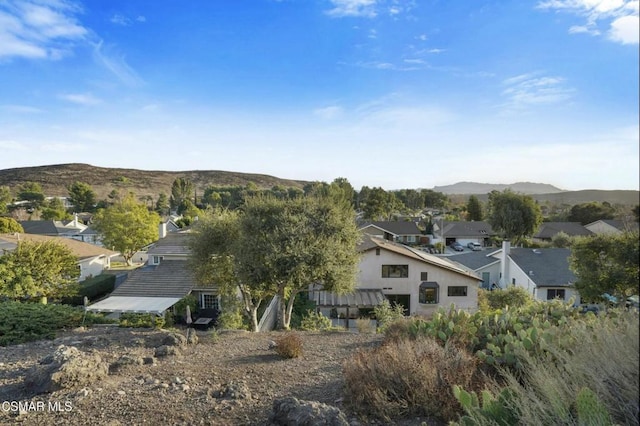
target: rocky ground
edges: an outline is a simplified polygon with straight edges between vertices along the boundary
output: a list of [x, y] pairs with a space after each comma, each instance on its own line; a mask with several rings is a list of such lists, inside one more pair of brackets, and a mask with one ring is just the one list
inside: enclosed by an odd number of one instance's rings
[[[256, 334], [242, 331], [198, 332], [198, 344], [188, 344], [164, 331], [99, 327], [75, 330], [52, 340], [0, 348], [0, 424], [51, 425], [270, 425], [274, 401], [291, 396], [303, 401], [315, 401], [339, 408], [351, 425], [372, 424], [377, 422], [357, 418], [343, 402], [344, 397], [342, 363], [360, 349], [372, 348], [380, 344], [381, 335], [343, 332], [301, 332], [304, 354], [301, 358], [284, 359], [269, 346], [283, 334], [278, 332]], [[55, 364], [55, 356], [68, 357], [74, 355], [77, 370], [62, 379], [61, 373], [51, 373], [45, 381], [41, 373]], [[421, 424], [424, 419], [409, 419], [396, 424]]]

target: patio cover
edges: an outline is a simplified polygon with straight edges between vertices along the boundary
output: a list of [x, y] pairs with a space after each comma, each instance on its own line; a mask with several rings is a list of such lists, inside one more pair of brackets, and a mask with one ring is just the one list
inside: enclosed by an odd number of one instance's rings
[[96, 312], [141, 313], [150, 313], [160, 315], [166, 310], [181, 299], [177, 297], [138, 297], [116, 296], [112, 296], [86, 307], [87, 311]]
[[373, 307], [378, 305], [383, 302], [386, 298], [381, 290], [377, 289], [358, 289], [352, 293], [341, 295], [324, 291], [313, 291], [311, 299], [315, 302], [317, 306], [324, 307]]

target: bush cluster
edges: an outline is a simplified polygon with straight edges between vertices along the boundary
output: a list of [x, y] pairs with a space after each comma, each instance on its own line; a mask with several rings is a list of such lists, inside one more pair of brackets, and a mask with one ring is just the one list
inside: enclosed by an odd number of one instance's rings
[[306, 314], [302, 319], [300, 325], [300, 329], [307, 331], [324, 331], [332, 329], [332, 324], [331, 319], [325, 317], [322, 313], [310, 310]]
[[89, 301], [94, 301], [110, 293], [114, 290], [116, 275], [108, 274], [102, 274], [97, 276], [89, 278], [79, 283], [78, 294], [75, 296], [64, 299], [63, 303], [75, 306], [82, 306], [84, 303], [84, 297], [87, 297]]
[[277, 353], [281, 356], [285, 358], [295, 358], [300, 357], [303, 353], [303, 343], [301, 338], [297, 333], [289, 332], [276, 340], [276, 345], [275, 349]]
[[164, 317], [160, 317], [153, 314], [135, 313], [122, 313], [119, 319], [119, 323], [120, 327], [141, 328], [163, 328], [165, 325], [165, 321]]
[[57, 331], [64, 329], [74, 328], [79, 326], [113, 322], [102, 315], [86, 312], [81, 308], [64, 305], [32, 303], [25, 303], [9, 301], [0, 303], [0, 346], [5, 346], [43, 339], [54, 339]]

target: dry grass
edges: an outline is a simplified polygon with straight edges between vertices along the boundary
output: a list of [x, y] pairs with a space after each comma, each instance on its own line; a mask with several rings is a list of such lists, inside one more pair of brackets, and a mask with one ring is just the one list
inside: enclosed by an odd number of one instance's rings
[[300, 357], [303, 353], [303, 344], [302, 340], [298, 334], [291, 332], [281, 337], [276, 340], [276, 347], [275, 349], [278, 354], [285, 358], [295, 358]]
[[515, 392], [517, 408], [521, 416], [520, 425], [559, 424], [567, 425], [588, 424], [576, 417], [576, 398], [579, 392], [585, 388], [589, 388], [606, 408], [615, 424], [639, 424], [639, 381], [640, 357], [638, 316], [634, 313], [626, 313], [617, 318], [599, 317], [595, 323], [575, 323], [571, 329], [571, 343], [569, 348], [550, 348], [550, 354], [545, 358], [525, 357], [525, 374], [520, 376], [510, 373], [505, 373], [506, 385]]
[[375, 333], [375, 328], [374, 324], [371, 319], [365, 318], [360, 318], [355, 321], [356, 327], [359, 333]]
[[452, 386], [457, 383], [468, 389], [477, 389], [477, 359], [470, 354], [453, 346], [441, 346], [431, 339], [424, 338], [410, 341], [405, 340], [384, 345], [371, 352], [360, 351], [344, 365], [344, 372], [346, 387], [345, 395], [353, 408], [358, 411], [388, 421], [394, 418], [410, 415], [423, 415], [449, 420], [456, 419], [462, 409], [452, 394]]

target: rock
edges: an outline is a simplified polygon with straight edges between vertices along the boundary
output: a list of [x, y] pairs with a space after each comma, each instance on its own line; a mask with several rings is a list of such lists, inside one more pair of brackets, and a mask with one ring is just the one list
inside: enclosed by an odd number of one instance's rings
[[269, 419], [272, 425], [293, 426], [319, 426], [323, 425], [332, 426], [349, 426], [347, 419], [343, 413], [338, 408], [314, 401], [305, 401], [292, 397], [285, 397], [274, 401], [272, 412]]
[[41, 360], [39, 366], [32, 367], [27, 373], [24, 381], [26, 388], [36, 394], [87, 385], [94, 385], [96, 381], [106, 378], [108, 374], [108, 364], [96, 353], [90, 354], [79, 351], [77, 348], [60, 345], [54, 352]]
[[194, 329], [188, 333], [187, 342], [189, 344], [197, 344], [199, 339]]
[[163, 340], [163, 345], [170, 346], [176, 346], [183, 347], [187, 345], [187, 338], [183, 335], [179, 333], [169, 333]]
[[239, 399], [251, 399], [251, 394], [248, 388], [244, 382], [236, 382], [232, 381], [222, 386], [223, 387], [216, 393], [216, 397], [220, 398]]
[[156, 358], [154, 357], [144, 357], [143, 360], [143, 364], [146, 365], [155, 365], [156, 363]]
[[174, 346], [163, 345], [156, 348], [154, 353], [155, 357], [163, 357], [171, 355], [179, 355], [178, 349]]
[[277, 348], [277, 343], [275, 341], [271, 340], [268, 343], [268, 349], [271, 350], [275, 350], [276, 346]]
[[122, 367], [128, 365], [143, 365], [143, 358], [126, 354], [123, 355], [117, 360], [111, 364], [109, 368], [110, 372], [114, 372], [118, 371]]

